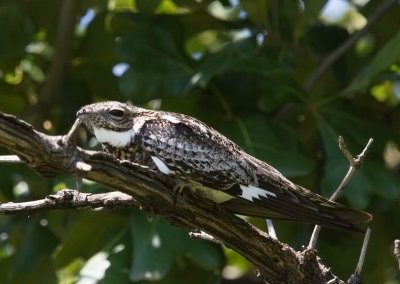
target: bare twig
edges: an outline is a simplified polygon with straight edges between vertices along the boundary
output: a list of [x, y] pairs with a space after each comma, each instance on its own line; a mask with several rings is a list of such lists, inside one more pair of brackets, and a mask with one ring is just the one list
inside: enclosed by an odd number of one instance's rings
[[266, 219], [267, 229], [267, 231], [270, 237], [276, 239], [277, 239], [277, 235], [272, 221], [271, 219]]
[[347, 147], [344, 142], [343, 136], [339, 136], [338, 141], [339, 147], [342, 152], [349, 162], [350, 163], [350, 167], [347, 173], [339, 186], [335, 191], [333, 194], [330, 199], [331, 200], [333, 201], [337, 199], [343, 189], [348, 183], [354, 174], [356, 170], [360, 168], [365, 158], [367, 153], [371, 146], [373, 142], [373, 140], [371, 137], [368, 141], [362, 152], [355, 158], [353, 158]]
[[4, 155], [0, 156], [0, 163], [23, 163], [19, 157], [15, 155]]
[[360, 254], [358, 263], [355, 271], [354, 274], [356, 274], [360, 276], [361, 274], [364, 262], [367, 249], [370, 237], [371, 230], [372, 229], [368, 228], [365, 235], [362, 247]]
[[360, 254], [358, 263], [354, 273], [350, 276], [347, 282], [349, 284], [361, 284], [362, 282], [361, 274], [364, 262], [367, 249], [370, 236], [371, 229], [369, 228], [368, 228], [365, 235], [362, 247]]
[[[332, 195], [330, 199], [332, 201], [336, 200], [344, 188], [348, 183], [354, 174], [357, 169], [359, 169], [365, 158], [368, 151], [372, 144], [373, 140], [371, 137], [361, 153], [354, 159], [345, 144], [343, 137], [339, 136], [338, 141], [339, 147], [342, 152], [349, 162], [350, 166], [348, 171], [338, 187]], [[308, 247], [309, 248], [315, 249], [317, 241], [321, 227], [318, 225], [316, 225], [311, 236], [310, 241]]]
[[372, 14], [371, 14], [367, 20], [367, 24], [360, 30], [356, 32], [350, 37], [341, 45], [334, 50], [324, 59], [307, 79], [304, 84], [304, 88], [309, 91], [315, 84], [327, 69], [332, 65], [347, 51], [353, 46], [355, 45], [358, 40], [366, 34], [370, 29], [383, 15], [388, 9], [397, 4], [398, 4], [398, 0], [386, 0], [379, 4]]
[[318, 238], [321, 228], [321, 226], [317, 225], [315, 225], [309, 242], [308, 248], [311, 249], [315, 249], [316, 247], [317, 242]]
[[73, 125], [69, 131], [68, 134], [63, 137], [63, 141], [65, 144], [69, 143], [72, 138], [74, 134], [81, 124], [81, 121], [78, 119], [76, 119]]
[[396, 257], [398, 261], [399, 267], [399, 271], [400, 269], [400, 239], [396, 239], [394, 242], [394, 254]]
[[76, 190], [70, 189], [64, 189], [53, 195], [46, 196], [45, 198], [39, 200], [17, 203], [10, 202], [6, 203], [0, 203], [0, 215], [23, 214], [30, 214], [45, 210], [66, 209], [97, 208], [116, 208], [137, 206], [137, 203], [132, 196], [118, 191], [96, 194], [86, 193], [82, 193]]

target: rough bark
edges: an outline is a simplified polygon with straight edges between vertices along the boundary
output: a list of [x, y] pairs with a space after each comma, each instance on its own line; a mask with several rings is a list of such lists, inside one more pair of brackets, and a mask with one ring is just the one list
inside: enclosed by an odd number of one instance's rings
[[245, 257], [258, 268], [260, 277], [268, 283], [323, 283], [329, 281], [333, 283], [345, 283], [335, 277], [330, 270], [321, 264], [314, 250], [308, 250], [301, 252], [297, 252], [289, 246], [273, 238], [243, 220], [212, 203], [187, 191], [177, 195], [172, 189], [175, 181], [170, 178], [159, 174], [139, 165], [117, 160], [110, 156], [103, 153], [96, 153], [92, 154], [72, 144], [64, 144], [61, 136], [49, 136], [35, 130], [28, 124], [11, 115], [0, 113], [0, 146], [6, 147], [10, 152], [16, 154], [30, 167], [42, 175], [49, 178], [63, 174], [71, 174], [97, 182], [107, 186], [114, 190], [121, 191], [133, 197], [132, 203], [149, 213], [162, 215], [173, 224], [191, 229], [198, 229], [205, 232], [213, 237], [219, 242], [236, 251]]

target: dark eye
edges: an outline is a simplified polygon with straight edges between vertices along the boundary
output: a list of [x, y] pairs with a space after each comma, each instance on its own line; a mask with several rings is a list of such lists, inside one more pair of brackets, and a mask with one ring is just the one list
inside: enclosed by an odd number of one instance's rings
[[124, 115], [124, 111], [119, 109], [113, 109], [109, 111], [110, 115], [111, 115], [117, 118], [122, 118]]

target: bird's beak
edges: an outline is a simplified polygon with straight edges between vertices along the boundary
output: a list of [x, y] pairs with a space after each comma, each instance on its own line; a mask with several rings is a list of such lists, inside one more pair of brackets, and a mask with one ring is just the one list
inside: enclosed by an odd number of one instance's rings
[[78, 119], [83, 115], [87, 112], [86, 111], [85, 109], [80, 109], [76, 114], [77, 119]]

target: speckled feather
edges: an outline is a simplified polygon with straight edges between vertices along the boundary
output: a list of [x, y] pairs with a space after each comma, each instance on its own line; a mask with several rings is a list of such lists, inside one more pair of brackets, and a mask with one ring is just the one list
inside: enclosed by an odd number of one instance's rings
[[[116, 102], [105, 102], [85, 106], [77, 114], [78, 118], [94, 133], [99, 129], [110, 131], [100, 137], [98, 130], [96, 136], [103, 145], [106, 151], [122, 160], [129, 160], [174, 175], [187, 182], [193, 182], [212, 189], [221, 191], [238, 198], [224, 204], [228, 209], [241, 214], [270, 218], [275, 218], [314, 223], [341, 229], [360, 231], [353, 223], [369, 221], [371, 218], [369, 214], [351, 209], [337, 203], [328, 200], [291, 182], [275, 169], [267, 164], [245, 153], [240, 147], [217, 131], [196, 119], [182, 114], [148, 110]], [[128, 136], [129, 143], [123, 146], [116, 144], [115, 137], [120, 137], [124, 139]]]

